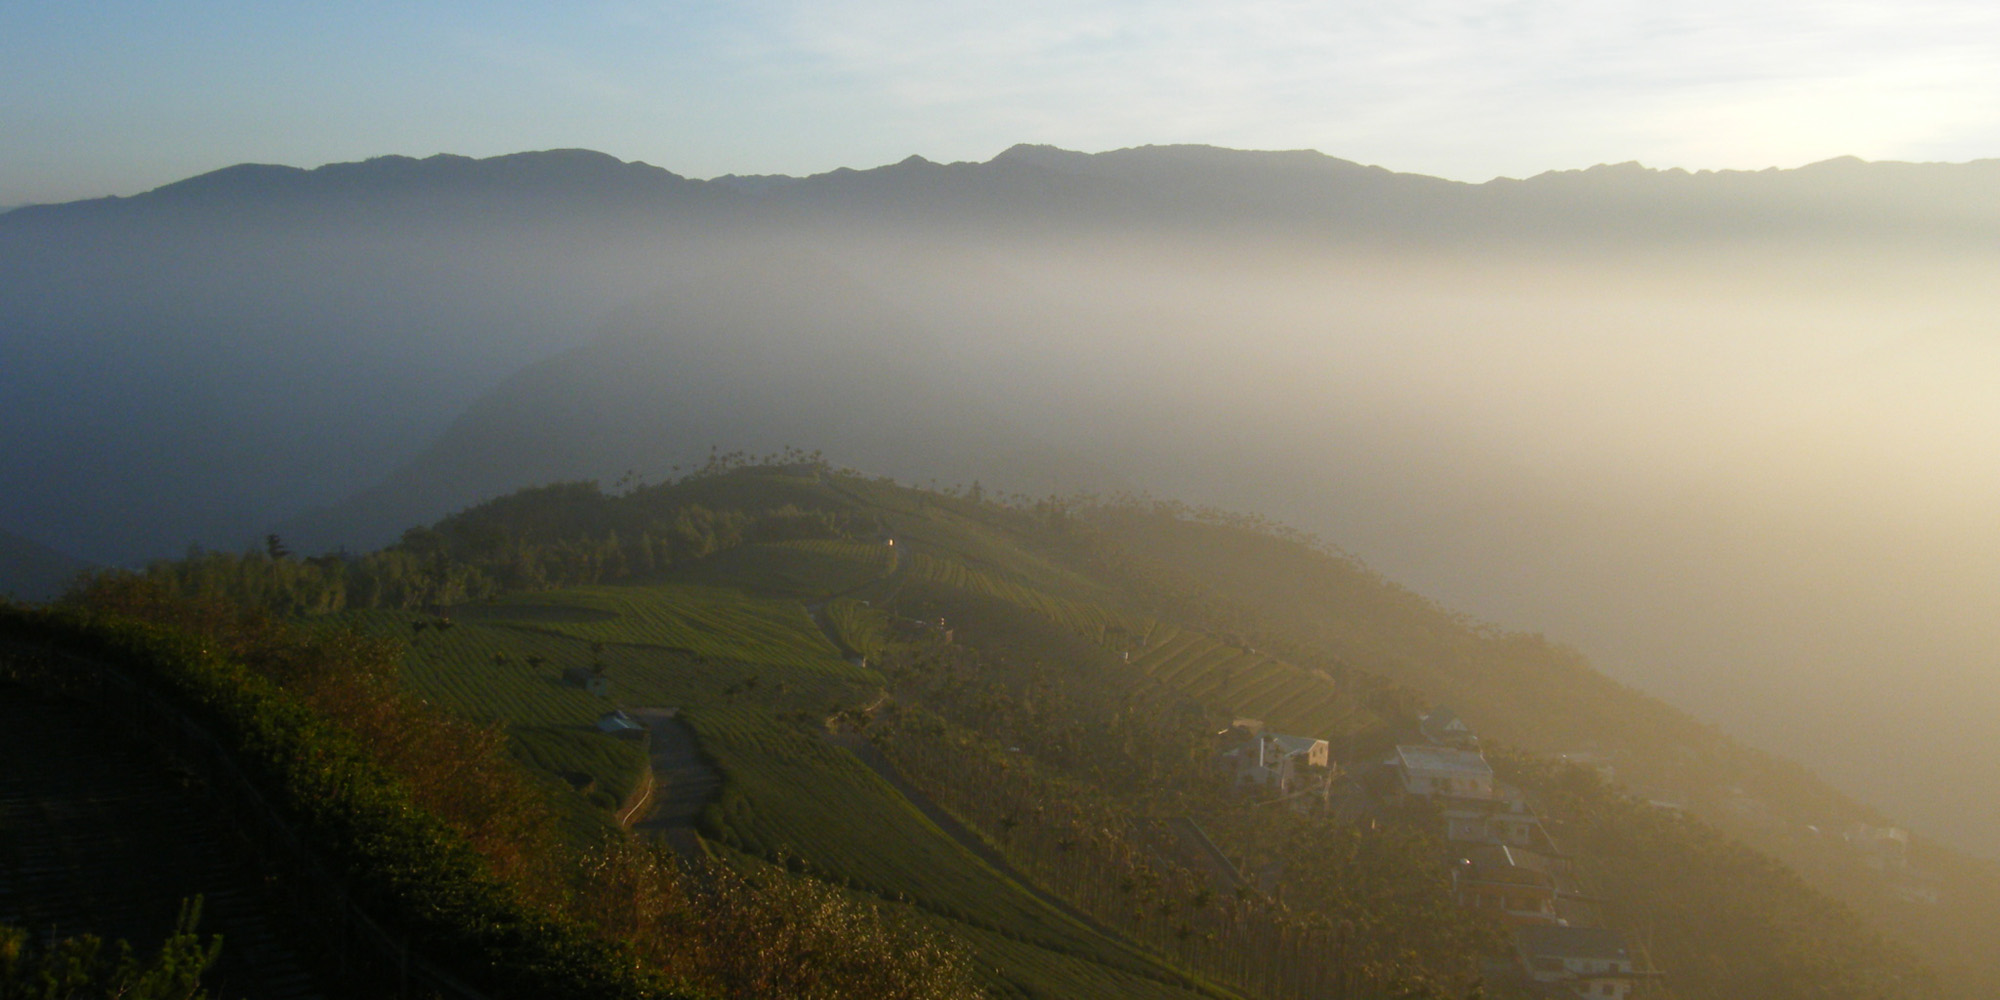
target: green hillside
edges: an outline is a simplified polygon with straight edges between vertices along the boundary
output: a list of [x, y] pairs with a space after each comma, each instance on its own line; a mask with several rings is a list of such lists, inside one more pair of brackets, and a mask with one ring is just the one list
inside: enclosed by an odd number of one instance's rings
[[[1329, 997], [1506, 995], [1507, 934], [1453, 901], [1446, 844], [1431, 813], [1385, 800], [1361, 821], [1302, 814], [1243, 794], [1218, 767], [1216, 734], [1242, 716], [1331, 744], [1334, 761], [1358, 774], [1412, 733], [1419, 708], [1447, 700], [1483, 733], [1522, 754], [1515, 773], [1614, 904], [1606, 908], [1667, 975], [1644, 986], [1653, 997], [1887, 998], [1940, 995], [1905, 952], [1782, 866], [1692, 818], [1666, 823], [1548, 760], [1568, 750], [1616, 754], [1620, 777], [1748, 785], [1791, 807], [1852, 810], [1835, 794], [1600, 676], [1562, 649], [1463, 621], [1343, 560], [1275, 533], [1162, 508], [1053, 501], [995, 504], [976, 495], [919, 491], [802, 460], [763, 466], [723, 459], [687, 479], [610, 494], [585, 483], [523, 491], [409, 533], [396, 547], [353, 559], [206, 554], [147, 572], [185, 594], [245, 601], [405, 644], [401, 683], [451, 714], [505, 734], [513, 758], [534, 772], [576, 843], [623, 835], [654, 774], [714, 774], [715, 783], [654, 788], [652, 829], [685, 856], [714, 856], [756, 875], [815, 881], [960, 942], [994, 995], [1030, 997]], [[690, 749], [668, 762], [665, 732], [647, 750], [592, 728], [610, 711], [671, 711]], [[1698, 873], [1630, 863], [1635, 856], [1673, 859]]]

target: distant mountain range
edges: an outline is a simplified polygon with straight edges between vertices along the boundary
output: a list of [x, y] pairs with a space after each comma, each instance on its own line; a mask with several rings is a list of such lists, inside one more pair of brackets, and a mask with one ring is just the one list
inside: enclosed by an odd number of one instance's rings
[[869, 170], [842, 169], [808, 177], [731, 175], [703, 181], [587, 150], [557, 150], [486, 158], [388, 156], [312, 169], [243, 163], [128, 197], [22, 207], [9, 213], [8, 228], [118, 221], [159, 223], [213, 212], [304, 221], [321, 211], [407, 222], [444, 222], [460, 211], [495, 212], [515, 220], [560, 213], [566, 224], [610, 218], [654, 225], [671, 217], [798, 224], [802, 219], [944, 220], [981, 218], [1037, 228], [1116, 224], [1148, 228], [1219, 225], [1325, 235], [1379, 234], [1453, 240], [1474, 236], [1533, 239], [1582, 236], [1773, 236], [1797, 232], [1870, 237], [1911, 232], [1928, 238], [1973, 237], [2000, 221], [2000, 159], [1957, 164], [1880, 162], [1844, 157], [1789, 170], [1699, 171], [1649, 169], [1633, 162], [1472, 184], [1366, 166], [1308, 150], [1269, 152], [1198, 146], [1150, 146], [1093, 154], [1023, 143], [983, 163], [935, 163], [918, 156]]

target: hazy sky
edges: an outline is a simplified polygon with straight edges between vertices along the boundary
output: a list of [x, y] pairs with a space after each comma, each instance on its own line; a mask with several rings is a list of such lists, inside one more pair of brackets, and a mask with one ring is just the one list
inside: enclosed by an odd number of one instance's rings
[[318, 164], [392, 152], [485, 154], [581, 145], [690, 174], [805, 172], [891, 162], [914, 152], [936, 160], [984, 159], [1021, 140], [1094, 150], [1149, 143], [1200, 142], [1250, 148], [1314, 148], [1350, 159], [1469, 180], [1634, 159], [1662, 167], [1785, 167], [1834, 156], [1960, 160], [2000, 155], [2000, 5], [1974, 0], [1237, 0], [1018, 0], [1007, 5], [936, 0], [657, 2], [586, 0], [562, 5], [448, 0], [337, 3], [14, 0], [0, 7], [0, 205], [132, 192], [237, 161]]

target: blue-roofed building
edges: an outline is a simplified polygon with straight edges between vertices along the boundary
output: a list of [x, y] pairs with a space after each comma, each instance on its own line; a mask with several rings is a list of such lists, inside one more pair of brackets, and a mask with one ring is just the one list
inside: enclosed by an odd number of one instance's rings
[[620, 709], [605, 714], [595, 723], [595, 727], [600, 733], [626, 739], [643, 739], [649, 731], [647, 726]]

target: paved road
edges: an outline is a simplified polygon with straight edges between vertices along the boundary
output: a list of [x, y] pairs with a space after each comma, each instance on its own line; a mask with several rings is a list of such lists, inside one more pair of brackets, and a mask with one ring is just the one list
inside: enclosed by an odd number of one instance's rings
[[48, 699], [17, 687], [0, 685], [0, 919], [40, 935], [93, 933], [107, 939], [127, 938], [142, 954], [151, 951], [170, 932], [181, 899], [201, 894], [206, 903], [199, 931], [224, 937], [223, 955], [204, 983], [218, 1000], [298, 1000], [335, 995], [297, 955], [291, 926], [264, 898], [263, 879], [232, 850], [233, 834], [187, 777], [171, 769], [155, 751], [111, 729], [82, 706]]

